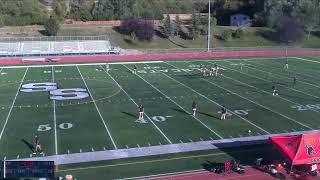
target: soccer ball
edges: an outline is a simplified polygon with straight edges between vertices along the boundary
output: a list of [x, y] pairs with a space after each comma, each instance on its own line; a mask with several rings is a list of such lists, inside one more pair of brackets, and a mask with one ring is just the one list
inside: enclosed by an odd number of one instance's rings
[[248, 130], [248, 133], [251, 133], [251, 130]]

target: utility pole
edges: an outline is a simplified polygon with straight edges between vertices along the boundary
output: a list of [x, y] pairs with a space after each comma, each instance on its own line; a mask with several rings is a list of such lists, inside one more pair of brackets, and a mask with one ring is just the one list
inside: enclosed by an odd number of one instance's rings
[[211, 0], [209, 0], [208, 7], [208, 34], [207, 39], [208, 37], [207, 42], [207, 51], [210, 52], [210, 48], [211, 34]]

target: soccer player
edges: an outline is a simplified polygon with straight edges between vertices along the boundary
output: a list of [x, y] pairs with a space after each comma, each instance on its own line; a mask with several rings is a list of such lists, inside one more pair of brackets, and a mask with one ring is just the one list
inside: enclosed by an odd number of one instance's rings
[[288, 70], [289, 66], [288, 65], [288, 61], [287, 59], [284, 67], [284, 69]]
[[136, 74], [137, 72], [137, 67], [138, 66], [134, 65], [133, 72], [133, 74]]
[[40, 154], [43, 154], [42, 147], [41, 148], [41, 143], [40, 139], [38, 135], [35, 136], [34, 151], [33, 153], [34, 155], [38, 152], [40, 152]]
[[138, 108], [139, 116], [139, 120], [142, 120], [143, 122], [144, 118], [144, 107], [141, 103]]
[[224, 104], [221, 110], [221, 120], [225, 120], [226, 118], [227, 109], [226, 108]]
[[293, 77], [293, 86], [297, 85], [296, 84], [297, 78], [295, 74]]
[[210, 70], [210, 76], [213, 76], [215, 71], [215, 67], [213, 65]]
[[200, 64], [200, 72], [203, 74], [204, 69], [202, 64]]
[[275, 85], [273, 85], [272, 88], [273, 92], [273, 96], [277, 96], [278, 94], [278, 92]]
[[196, 112], [196, 110], [197, 106], [195, 101], [193, 100], [192, 106], [193, 116], [195, 116]]
[[218, 76], [218, 70], [219, 68], [217, 64], [214, 65], [215, 71], [215, 76]]

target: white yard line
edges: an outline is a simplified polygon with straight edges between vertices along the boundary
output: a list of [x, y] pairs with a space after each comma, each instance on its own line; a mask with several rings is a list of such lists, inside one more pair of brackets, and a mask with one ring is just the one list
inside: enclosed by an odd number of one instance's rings
[[[318, 96], [317, 96], [307, 93], [304, 92], [293, 88], [291, 88], [287, 86], [279, 84], [279, 86], [286, 87], [284, 88], [290, 89], [297, 92], [310, 96], [315, 98], [320, 99], [320, 97]], [[244, 67], [250, 68], [258, 71], [264, 72], [264, 73], [268, 74], [269, 72], [253, 67], [248, 66], [244, 65]], [[320, 86], [318, 86], [308, 83], [302, 81], [298, 81], [302, 83], [312, 85], [310, 86], [320, 87]], [[283, 77], [289, 79], [290, 79], [290, 78], [279, 75], [277, 75], [273, 74], [273, 76]]]
[[27, 68], [24, 74], [19, 86], [13, 101], [12, 103], [9, 111], [6, 118], [5, 123], [0, 134], [0, 140], [1, 140], [5, 129], [9, 119], [14, 105], [17, 97], [19, 93], [20, 89], [21, 86], [24, 80], [26, 75], [29, 68]]
[[[123, 88], [108, 72], [101, 66], [101, 67], [104, 71], [118, 86], [127, 96], [137, 107], [138, 105], [133, 99]], [[171, 145], [172, 143], [172, 142], [165, 134], [152, 120], [147, 114], [146, 112], [145, 114], [146, 116], [153, 125], [162, 135]]]
[[[263, 92], [269, 95], [271, 95], [273, 94], [262, 89], [260, 89], [256, 87], [251, 85], [235, 79], [224, 75], [221, 75], [224, 77], [240, 83], [248, 86], [261, 91], [262, 92]], [[223, 68], [231, 70], [231, 71], [235, 71], [242, 74], [258, 79], [263, 80], [261, 81], [271, 82], [271, 81], [260, 78], [256, 76], [253, 76], [249, 74], [245, 73], [241, 71], [223, 66], [222, 66]], [[281, 96], [277, 96], [277, 98], [279, 98], [296, 105], [303, 105], [299, 103], [298, 103], [282, 97]], [[320, 113], [319, 111], [312, 109], [309, 110], [319, 113]]]
[[[222, 107], [222, 105], [216, 102], [204, 95], [198, 92], [192, 88], [171, 77], [167, 75], [167, 77], [168, 77], [173, 80], [189, 89], [201, 96], [213, 103], [220, 107]], [[230, 113], [231, 113], [236, 116], [243, 120], [259, 129], [264, 132], [268, 134], [270, 134], [270, 132], [269, 132], [257, 125], [253, 123], [247, 119], [242, 117], [239, 115], [235, 113], [230, 110], [229, 109]], [[180, 68], [175, 66], [167, 63], [168, 62], [164, 62], [170, 66], [177, 68], [178, 69], [182, 69]]]
[[225, 90], [241, 98], [246, 100], [259, 106], [270, 111], [283, 117], [300, 125], [310, 129], [312, 130], [312, 128], [304, 124], [281, 113], [273, 110], [261, 104], [251, 100], [236, 93], [220, 86], [216, 84], [212, 83], [212, 82], [202, 78], [205, 81], [215, 86]]
[[115, 143], [113, 138], [109, 130], [107, 125], [106, 124], [104, 119], [95, 101], [91, 93], [91, 92], [86, 83], [78, 66], [76, 66], [79, 73], [88, 91], [93, 103], [94, 103], [96, 109], [105, 128], [109, 136], [109, 138], [110, 138], [115, 149], [118, 149], [116, 144]]
[[[58, 154], [58, 150], [57, 135], [57, 129], [56, 114], [56, 104], [55, 100], [51, 100], [53, 101], [53, 115], [54, 125], [54, 129], [55, 145], [55, 153], [56, 155]], [[51, 69], [52, 73], [52, 80], [53, 84], [55, 82], [54, 73], [54, 69], [53, 65]]]
[[297, 57], [290, 57], [292, 58], [301, 60], [311, 62], [320, 64], [320, 61], [316, 61], [308, 59]]
[[[166, 98], [169, 100], [181, 109], [188, 114], [190, 114], [189, 112], [177, 103], [164, 93], [161, 91], [156, 87], [150, 83], [140, 76], [141, 75], [136, 74], [137, 76], [152, 87], [156, 90]], [[193, 116], [192, 117], [200, 123], [206, 128], [217, 136], [221, 139], [223, 139], [223, 137], [213, 130], [200, 120], [197, 117]], [[126, 68], [130, 70], [129, 68], [124, 65]]]

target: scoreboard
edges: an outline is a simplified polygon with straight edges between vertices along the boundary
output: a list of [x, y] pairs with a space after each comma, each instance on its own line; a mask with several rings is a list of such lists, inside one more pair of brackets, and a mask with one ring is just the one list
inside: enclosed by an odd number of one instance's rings
[[55, 170], [54, 161], [2, 161], [0, 170], [1, 176], [2, 177], [11, 178], [9, 177], [21, 178], [19, 177], [27, 178], [31, 177], [36, 178], [54, 178], [54, 172]]

